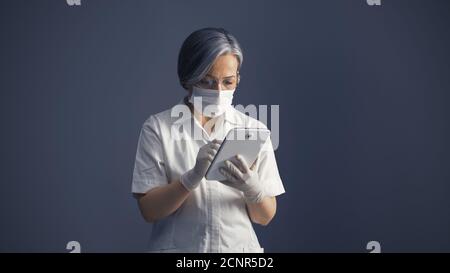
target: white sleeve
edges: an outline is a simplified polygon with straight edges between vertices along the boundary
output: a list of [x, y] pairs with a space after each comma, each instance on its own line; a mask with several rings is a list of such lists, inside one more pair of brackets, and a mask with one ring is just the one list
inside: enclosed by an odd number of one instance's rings
[[132, 184], [132, 193], [145, 193], [151, 189], [160, 186], [168, 184], [168, 180], [166, 175], [162, 144], [160, 139], [159, 128], [155, 117], [152, 116], [145, 121], [141, 129], [138, 143], [133, 173]]
[[260, 152], [257, 164], [257, 169], [260, 180], [264, 185], [265, 193], [268, 196], [276, 196], [285, 193], [285, 191], [278, 169], [273, 148], [272, 143], [270, 137], [265, 145], [268, 145]]

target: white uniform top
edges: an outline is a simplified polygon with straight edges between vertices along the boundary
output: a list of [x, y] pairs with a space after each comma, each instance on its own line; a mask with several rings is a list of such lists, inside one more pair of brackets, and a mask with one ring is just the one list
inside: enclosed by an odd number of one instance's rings
[[[216, 181], [203, 179], [199, 186], [191, 192], [183, 204], [172, 214], [154, 223], [150, 239], [149, 252], [264, 252], [258, 241], [248, 214], [242, 192]], [[232, 107], [217, 119], [213, 132], [209, 136], [193, 115], [171, 117], [172, 108], [149, 117], [142, 126], [138, 142], [132, 182], [132, 193], [144, 193], [155, 187], [166, 185], [172, 181], [176, 181], [184, 173], [194, 167], [199, 148], [215, 138], [223, 140], [230, 129], [236, 127], [260, 127], [267, 128], [263, 123], [240, 112]], [[256, 167], [267, 196], [276, 196], [285, 192], [278, 170], [270, 138], [269, 141], [270, 148], [260, 152]], [[199, 140], [195, 140], [192, 134], [186, 128], [191, 128], [197, 130], [203, 130]], [[178, 107], [185, 104], [180, 100]], [[178, 130], [172, 130], [173, 126], [177, 126]]]

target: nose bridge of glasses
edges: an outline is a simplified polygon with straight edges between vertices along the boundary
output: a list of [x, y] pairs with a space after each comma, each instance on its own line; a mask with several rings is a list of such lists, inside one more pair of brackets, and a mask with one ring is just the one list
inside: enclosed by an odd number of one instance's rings
[[[226, 77], [222, 79], [213, 78], [211, 77], [206, 81], [208, 85], [208, 88], [218, 90], [227, 90], [229, 86], [229, 85], [225, 83], [226, 80], [230, 80], [229, 77]], [[233, 83], [232, 85], [236, 85], [238, 83], [234, 82]]]

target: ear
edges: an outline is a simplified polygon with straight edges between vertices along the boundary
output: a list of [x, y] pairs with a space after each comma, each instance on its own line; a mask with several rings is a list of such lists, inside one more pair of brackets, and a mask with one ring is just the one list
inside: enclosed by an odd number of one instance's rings
[[238, 70], [237, 72], [237, 84], [239, 84], [240, 80], [241, 76], [240, 78], [240, 74]]

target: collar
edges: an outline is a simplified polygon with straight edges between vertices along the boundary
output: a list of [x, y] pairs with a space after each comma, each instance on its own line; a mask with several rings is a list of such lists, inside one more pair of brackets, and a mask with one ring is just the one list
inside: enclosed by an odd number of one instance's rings
[[[188, 96], [185, 96], [184, 98], [179, 101], [176, 105], [172, 107], [172, 111], [176, 111], [179, 112], [179, 110], [174, 110], [174, 108], [179, 107], [187, 107], [184, 111], [182, 117], [177, 117], [175, 122], [173, 123], [178, 124], [185, 123], [192, 120], [194, 118], [189, 108], [189, 105]], [[218, 117], [216, 124], [222, 124], [222, 120], [230, 124], [236, 126], [242, 125], [240, 124], [243, 123], [238, 120], [236, 111], [238, 111], [232, 105], [225, 113]], [[187, 115], [186, 110], [189, 110], [188, 114]]]

